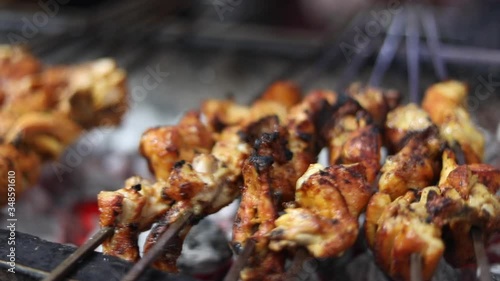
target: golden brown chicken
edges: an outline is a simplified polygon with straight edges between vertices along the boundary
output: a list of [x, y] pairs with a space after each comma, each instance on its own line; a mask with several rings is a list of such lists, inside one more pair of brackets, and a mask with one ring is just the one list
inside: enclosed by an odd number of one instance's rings
[[[39, 166], [43, 161], [50, 161], [58, 159], [66, 147], [75, 141], [85, 130], [97, 126], [117, 125], [126, 109], [127, 102], [125, 84], [125, 72], [117, 67], [115, 62], [110, 59], [103, 59], [80, 65], [49, 67], [44, 68], [37, 59], [24, 48], [16, 46], [0, 46], [0, 99], [0, 145], [3, 151], [1, 162], [6, 163], [16, 162], [15, 166], [23, 167], [19, 173], [23, 177], [16, 191], [16, 195], [20, 196], [23, 190], [37, 181]], [[0, 203], [5, 203], [6, 196], [1, 198]], [[1, 193], [8, 185], [3, 185]], [[8, 166], [2, 165], [2, 169]]]
[[232, 100], [220, 100], [210, 99], [203, 102], [201, 109], [209, 129], [214, 132], [221, 132], [225, 127], [251, 122], [270, 115], [277, 115], [281, 121], [283, 121], [289, 109], [301, 100], [301, 93], [299, 89], [293, 82], [285, 81], [277, 81], [269, 86], [263, 94], [249, 107], [238, 104]]
[[364, 166], [360, 164], [346, 165], [337, 165], [324, 168], [319, 164], [313, 164], [297, 182], [296, 197], [296, 208], [285, 208], [285, 213], [276, 220], [276, 227], [270, 234], [271, 241], [270, 248], [275, 251], [279, 251], [287, 247], [306, 247], [314, 257], [321, 258], [339, 256], [355, 243], [358, 232], [358, 217], [366, 205], [371, 195], [370, 188], [366, 180]]
[[379, 181], [379, 191], [390, 195], [391, 201], [403, 195], [410, 189], [418, 190], [431, 185], [438, 179], [441, 166], [440, 158], [442, 149], [442, 143], [435, 127], [432, 127], [422, 132], [411, 137], [403, 148], [397, 154], [387, 157], [386, 161], [381, 169], [381, 175]]
[[390, 276], [395, 280], [410, 281], [410, 271], [411, 263], [410, 259], [412, 254], [420, 254], [422, 261], [422, 275], [424, 280], [430, 280], [444, 252], [444, 244], [441, 238], [441, 228], [436, 224], [432, 223], [432, 217], [426, 207], [435, 197], [440, 196], [440, 190], [436, 187], [427, 187], [418, 192], [416, 191], [409, 191], [404, 195], [389, 203], [380, 214], [375, 231], [370, 239], [372, 244], [372, 248], [377, 264]]
[[[181, 214], [194, 210], [197, 217], [201, 218], [219, 210], [233, 201], [239, 193], [239, 187], [241, 179], [241, 166], [251, 151], [251, 147], [245, 140], [240, 137], [239, 132], [245, 129], [239, 126], [234, 126], [223, 129], [220, 138], [215, 144], [210, 154], [198, 154], [191, 162], [181, 161], [174, 165], [173, 169], [163, 188], [163, 196], [175, 200], [174, 204], [161, 219], [158, 225], [152, 229], [145, 243], [145, 253], [147, 253], [157, 241], [161, 234], [168, 230], [170, 225], [178, 219]], [[192, 226], [190, 222], [167, 246], [164, 253], [154, 264], [156, 268], [166, 271], [177, 272], [176, 261], [182, 249], [182, 242]]]
[[406, 105], [398, 107], [388, 113], [386, 122], [385, 123], [385, 129], [384, 134], [385, 138], [385, 142], [391, 154], [399, 152], [404, 146], [411, 136], [422, 132], [434, 125], [430, 119], [429, 115], [425, 111], [415, 104], [411, 103]]
[[500, 198], [496, 195], [499, 189], [500, 181], [500, 170], [486, 164], [457, 165], [455, 158], [451, 150], [445, 150], [443, 157], [443, 168], [439, 186], [444, 196], [436, 205], [445, 207], [434, 208], [433, 213], [435, 220], [444, 226], [443, 233], [443, 238], [446, 244], [445, 258], [450, 264], [456, 267], [462, 267], [476, 262], [471, 234], [471, 229], [475, 228], [482, 231], [485, 245], [492, 233], [500, 231]]
[[[28, 75], [34, 74], [40, 71], [41, 67], [40, 61], [31, 54], [25, 47], [18, 45], [0, 45], [0, 79], [2, 82], [6, 80], [16, 79], [20, 79]], [[0, 98], [0, 104], [3, 102]]]
[[355, 100], [370, 114], [374, 121], [376, 125], [381, 126], [384, 124], [387, 114], [387, 113], [398, 105], [400, 100], [400, 95], [397, 91], [393, 90], [384, 90], [368, 86], [364, 86], [360, 83], [352, 83], [346, 91], [348, 95]]
[[164, 126], [148, 129], [141, 137], [139, 149], [142, 155], [148, 162], [149, 168], [158, 180], [167, 180], [174, 164], [180, 160], [191, 161], [197, 154], [210, 152], [214, 143], [211, 131], [204, 125], [200, 119], [200, 113], [193, 111], [186, 113], [177, 125], [171, 126]]
[[474, 124], [465, 106], [467, 95], [468, 95], [466, 85], [458, 81], [451, 80], [435, 84], [427, 89], [422, 105], [423, 109], [428, 112], [433, 122], [438, 125], [442, 138], [447, 141], [452, 148], [457, 142], [463, 151], [467, 163], [481, 163], [484, 156], [484, 137]]
[[367, 112], [363, 110], [357, 102], [349, 98], [345, 103], [336, 108], [334, 113], [325, 128], [323, 133], [326, 140], [329, 151], [329, 161], [330, 165], [360, 163], [366, 167], [366, 176], [369, 183], [373, 183], [380, 169], [380, 152], [382, 144], [381, 136], [379, 130], [372, 122], [371, 118]]
[[146, 230], [168, 210], [173, 203], [171, 199], [163, 197], [162, 190], [165, 182], [157, 182], [153, 184], [146, 180], [139, 177], [131, 177], [125, 183], [124, 188], [114, 191], [103, 191], [98, 194], [98, 204], [100, 213], [99, 222], [102, 227], [115, 227], [114, 234], [103, 242], [103, 252], [106, 254], [116, 256], [129, 261], [137, 261], [140, 256], [137, 242], [138, 236], [142, 231]]

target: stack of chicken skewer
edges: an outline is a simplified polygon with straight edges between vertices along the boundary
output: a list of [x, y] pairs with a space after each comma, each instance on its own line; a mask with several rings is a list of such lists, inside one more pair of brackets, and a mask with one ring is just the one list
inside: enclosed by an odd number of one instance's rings
[[[442, 255], [456, 268], [474, 261], [470, 229], [480, 229], [486, 242], [489, 235], [499, 230], [499, 198], [496, 194], [500, 183], [500, 170], [483, 163], [484, 139], [472, 122], [464, 106], [467, 93], [464, 85], [456, 80], [435, 84], [427, 91], [422, 107], [412, 104], [398, 107], [398, 96], [391, 92], [353, 84], [344, 97], [327, 90], [313, 91], [302, 99], [299, 89], [290, 82], [276, 82], [250, 107], [238, 105], [230, 100], [211, 100], [204, 102], [199, 111], [188, 112], [177, 125], [154, 128], [145, 132], [141, 140], [140, 148], [157, 180], [154, 184], [137, 176], [127, 180], [124, 188], [114, 191], [101, 192], [98, 197], [101, 227], [114, 227], [114, 232], [103, 244], [103, 252], [132, 261], [140, 260], [137, 236], [154, 225], [144, 246], [146, 255], [164, 232], [187, 212], [193, 212], [193, 217], [169, 242], [154, 267], [176, 273], [176, 260], [179, 256], [183, 240], [192, 226], [202, 218], [216, 212], [242, 195], [240, 207], [236, 215], [233, 230], [233, 249], [238, 255], [251, 240], [256, 247], [239, 275], [242, 280], [286, 280], [285, 259], [300, 249], [305, 249], [315, 258], [338, 257], [353, 245], [359, 233], [358, 216], [366, 209], [366, 237], [380, 267], [395, 280], [410, 280], [411, 254], [420, 254], [422, 261], [422, 276], [429, 281]], [[318, 154], [324, 146], [329, 150], [329, 167], [316, 164]], [[381, 164], [381, 147], [386, 146], [391, 155]], [[462, 248], [456, 247], [457, 243], [467, 245]]]

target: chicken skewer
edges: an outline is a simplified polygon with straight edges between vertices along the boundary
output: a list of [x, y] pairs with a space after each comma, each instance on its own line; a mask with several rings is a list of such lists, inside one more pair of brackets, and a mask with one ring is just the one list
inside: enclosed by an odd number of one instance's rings
[[[266, 272], [272, 272], [276, 279], [279, 274], [276, 269], [284, 270], [283, 265], [284, 260], [281, 254], [272, 253], [267, 250], [268, 239], [265, 235], [274, 227], [274, 221], [277, 217], [277, 212], [282, 210], [282, 202], [294, 201], [294, 188], [296, 180], [302, 175], [310, 164], [316, 161], [316, 157], [319, 152], [319, 146], [317, 137], [317, 132], [320, 127], [322, 112], [336, 102], [336, 96], [333, 92], [318, 91], [308, 94], [303, 101], [291, 109], [285, 121], [285, 126], [278, 130], [275, 138], [267, 140], [265, 138], [256, 144], [257, 153], [254, 159], [264, 159], [268, 158], [272, 160], [262, 172], [258, 167], [258, 174], [248, 163], [246, 167], [245, 187], [233, 230], [233, 244], [243, 246], [249, 238], [257, 240], [256, 250], [259, 257], [251, 260], [247, 267], [241, 273], [241, 277], [245, 280], [257, 280], [264, 277]], [[266, 186], [270, 188], [272, 196], [262, 202], [261, 193], [268, 194], [260, 189]], [[255, 183], [260, 181], [268, 182], [260, 185]], [[283, 159], [283, 155], [289, 155], [289, 159]], [[259, 215], [254, 219], [253, 212]], [[270, 149], [265, 147], [275, 147]]]
[[[165, 214], [176, 202], [163, 191], [169, 180], [172, 169], [178, 171], [181, 166], [193, 160], [199, 153], [208, 151], [213, 148], [219, 151], [220, 157], [234, 162], [233, 155], [225, 150], [237, 149], [239, 141], [239, 130], [237, 125], [224, 130], [216, 136], [202, 120], [198, 112], [193, 111], [187, 113], [177, 126], [166, 126], [149, 129], [142, 135], [140, 147], [141, 153], [147, 158], [152, 172], [156, 175], [158, 182], [154, 184], [137, 177], [127, 180], [125, 187], [116, 191], [101, 192], [98, 197], [98, 202], [101, 214], [100, 223], [102, 227], [115, 227], [115, 234], [103, 244], [104, 253], [118, 256], [131, 261], [139, 260], [137, 237], [139, 233], [150, 228], [152, 224]], [[287, 102], [294, 100], [299, 93], [293, 91], [277, 94], [270, 90], [262, 98], [266, 102], [256, 101], [255, 112], [260, 108], [272, 107], [286, 111]], [[258, 113], [239, 120], [242, 124], [251, 122], [252, 118], [259, 118]], [[199, 162], [212, 161], [206, 157], [199, 158]], [[213, 103], [226, 104], [226, 101], [213, 101]], [[145, 188], [137, 188], [138, 183]], [[216, 138], [220, 140], [213, 145]], [[211, 116], [206, 116], [209, 121]], [[242, 149], [247, 145], [242, 144]], [[184, 159], [184, 163], [178, 162]], [[295, 90], [292, 86], [288, 88]]]
[[[41, 163], [58, 159], [64, 149], [76, 140], [85, 130], [98, 126], [117, 125], [126, 109], [125, 72], [117, 68], [116, 63], [108, 58], [80, 65], [42, 68], [42, 64], [26, 50], [16, 46], [0, 46], [0, 63], [3, 67], [0, 76], [0, 116], [3, 122], [0, 126], [0, 169], [6, 173], [10, 169], [22, 176], [22, 181], [18, 181], [16, 192], [18, 196], [28, 187], [37, 181]], [[7, 191], [0, 189], [1, 194]]]

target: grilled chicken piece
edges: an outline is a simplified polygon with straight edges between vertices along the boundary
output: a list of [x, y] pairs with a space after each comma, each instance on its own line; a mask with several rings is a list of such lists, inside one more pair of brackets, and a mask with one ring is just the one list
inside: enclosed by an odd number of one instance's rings
[[140, 142], [140, 151], [142, 155], [148, 162], [150, 171], [155, 175], [158, 180], [167, 180], [174, 164], [181, 160], [192, 161], [195, 155], [202, 153], [209, 153], [214, 143], [212, 134], [206, 126], [201, 122], [199, 113], [194, 111], [190, 111], [181, 119], [178, 125], [172, 126], [163, 126], [149, 129], [143, 133]]
[[497, 194], [500, 184], [500, 170], [485, 164], [457, 165], [452, 150], [445, 150], [443, 157], [443, 168], [439, 185], [444, 197], [436, 205], [445, 206], [434, 210], [435, 220], [444, 226], [443, 235], [446, 246], [445, 257], [449, 263], [456, 267], [462, 267], [469, 264], [475, 263], [474, 249], [470, 231], [474, 228], [480, 229], [484, 236], [484, 243], [487, 243], [489, 237], [494, 233], [500, 231], [500, 202]]
[[417, 196], [415, 191], [409, 191], [403, 196], [399, 197], [395, 200], [387, 205], [381, 213], [377, 223], [377, 227], [372, 242], [372, 247], [377, 264], [389, 275], [395, 280], [410, 280], [410, 269], [411, 265], [410, 258], [412, 254], [419, 253], [422, 258], [422, 275], [424, 280], [430, 280], [441, 258], [444, 251], [444, 244], [441, 238], [441, 228], [430, 220], [431, 215], [427, 209], [427, 207], [434, 198], [440, 195], [440, 190], [436, 187], [428, 187], [420, 190], [420, 196]]
[[[18, 196], [37, 181], [40, 173], [41, 161], [40, 157], [32, 151], [25, 151], [21, 149], [18, 149], [12, 145], [8, 144], [0, 144], [0, 172], [4, 175], [0, 179], [1, 188], [0, 189], [0, 205], [4, 205], [7, 204], [8, 194], [13, 191], [9, 191], [9, 187], [14, 185], [15, 187], [16, 196]], [[9, 182], [9, 171], [15, 172], [15, 183]]]
[[[17, 163], [7, 165], [13, 166], [23, 178], [16, 190], [16, 195], [20, 196], [23, 190], [36, 182], [39, 172], [39, 166], [44, 161], [49, 161], [58, 159], [64, 149], [77, 139], [85, 130], [93, 127], [115, 125], [119, 122], [126, 108], [125, 74], [123, 70], [118, 69], [114, 61], [109, 59], [98, 60], [86, 64], [43, 68], [39, 61], [24, 48], [17, 46], [0, 46], [0, 107], [0, 144], [2, 152], [0, 163]], [[5, 203], [4, 199], [0, 199], [0, 203]]]
[[0, 90], [4, 95], [2, 110], [20, 115], [36, 111], [43, 111], [56, 112], [75, 122], [84, 128], [89, 129], [96, 126], [109, 126], [118, 124], [127, 108], [126, 87], [125, 83], [126, 77], [125, 72], [117, 67], [115, 62], [110, 59], [101, 59], [91, 62], [73, 66], [59, 66], [47, 68], [41, 72], [16, 80], [8, 80], [0, 85]]
[[[34, 74], [40, 71], [41, 67], [40, 61], [31, 54], [25, 47], [18, 45], [0, 45], [0, 80], [4, 81], [13, 79], [14, 80], [20, 79], [28, 75]], [[0, 98], [0, 104], [2, 104], [2, 100]]]
[[[213, 213], [231, 202], [238, 194], [237, 186], [241, 177], [241, 168], [250, 151], [248, 144], [255, 143], [261, 149], [266, 149], [265, 141], [272, 141], [279, 135], [281, 147], [276, 149], [268, 148], [276, 158], [276, 153], [280, 153], [282, 161], [276, 161], [271, 172], [272, 185], [276, 187], [273, 196], [277, 197], [275, 204], [278, 208], [283, 201], [293, 200], [293, 187], [296, 180], [306, 169], [309, 164], [315, 161], [318, 150], [317, 141], [315, 137], [316, 125], [324, 108], [330, 106], [329, 101], [334, 101], [334, 97], [326, 93], [317, 93], [309, 96], [302, 102], [290, 109], [290, 113], [286, 118], [285, 127], [280, 126], [280, 117], [276, 116], [266, 117], [247, 125], [228, 127], [221, 132], [211, 154], [227, 168], [228, 172], [215, 179], [213, 184], [202, 185], [203, 180], [194, 180], [200, 171], [191, 171], [182, 182], [187, 182], [191, 184], [181, 184], [172, 182], [175, 176], [175, 168], [168, 181], [170, 185], [165, 188], [165, 195], [176, 200], [193, 202], [195, 194], [199, 193], [202, 187], [213, 193], [215, 187], [227, 182], [227, 188], [223, 188], [223, 192], [227, 192], [231, 196], [219, 196], [216, 202], [202, 208], [204, 216]], [[156, 263], [156, 267], [169, 271], [176, 271], [175, 265], [175, 259], [180, 253], [180, 247], [176, 248], [170, 246], [171, 252], [166, 253], [164, 257]], [[165, 231], [173, 221], [161, 221], [164, 226], [153, 230], [146, 245], [146, 250], [152, 246], [161, 233]], [[175, 217], [166, 213], [165, 218]], [[179, 189], [183, 187], [191, 189], [191, 191]], [[260, 140], [264, 133], [270, 134]], [[184, 237], [180, 236], [178, 241], [182, 241]], [[196, 204], [188, 203], [190, 207]], [[181, 193], [185, 197], [178, 197]]]
[[300, 101], [301, 97], [301, 93], [299, 89], [294, 83], [287, 81], [277, 81], [268, 87], [264, 93], [249, 107], [240, 105], [231, 100], [219, 100], [211, 99], [204, 101], [201, 107], [201, 111], [207, 121], [207, 125], [212, 132], [221, 132], [226, 126], [242, 125], [246, 125], [269, 115], [276, 115], [283, 121], [289, 109]]
[[374, 121], [378, 126], [382, 126], [386, 119], [387, 113], [398, 105], [400, 100], [400, 95], [397, 91], [391, 90], [385, 91], [381, 89], [367, 86], [363, 87], [361, 83], [352, 83], [346, 91], [348, 95], [355, 100], [370, 114]]
[[[159, 238], [180, 215], [192, 209], [198, 217], [203, 217], [216, 212], [233, 201], [239, 193], [239, 187], [241, 179], [241, 167], [251, 151], [251, 147], [240, 137], [239, 132], [245, 129], [239, 126], [232, 126], [223, 130], [219, 139], [214, 146], [211, 154], [198, 154], [191, 163], [182, 160], [175, 165], [163, 189], [163, 197], [172, 198], [175, 202], [169, 211], [162, 217], [157, 226], [153, 228], [145, 243], [145, 252], [149, 251]], [[171, 272], [177, 272], [176, 261], [182, 249], [182, 243], [193, 224], [188, 224], [166, 248], [164, 254], [153, 264], [156, 268]]]
[[328, 145], [330, 155], [329, 160], [330, 165], [362, 163], [365, 166], [367, 179], [369, 183], [373, 183], [380, 169], [380, 151], [382, 143], [380, 133], [376, 126], [372, 124], [372, 121], [368, 113], [362, 109], [356, 101], [349, 99], [348, 101], [336, 109], [329, 124], [327, 124], [324, 135]]
[[170, 199], [164, 199], [162, 192], [165, 182], [159, 182], [152, 184], [148, 181], [139, 177], [131, 177], [125, 183], [125, 187], [116, 191], [103, 191], [98, 194], [98, 203], [100, 214], [99, 218], [101, 227], [115, 227], [115, 231], [113, 235], [102, 243], [103, 253], [119, 257], [129, 261], [137, 261], [140, 256], [137, 241], [139, 233], [147, 229], [167, 211], [174, 202]]
[[298, 86], [294, 83], [290, 81], [276, 81], [268, 87], [259, 100], [270, 101], [274, 101], [279, 103], [283, 105], [288, 109], [289, 109], [301, 101], [301, 92]]
[[40, 112], [34, 112], [25, 114], [19, 117], [11, 126], [4, 138], [4, 142], [11, 144], [18, 148], [22, 148], [25, 150], [32, 150], [42, 157], [43, 160], [53, 160], [58, 159], [64, 149], [76, 140], [82, 132], [82, 128], [72, 121], [66, 118], [60, 114]]
[[379, 181], [379, 191], [390, 195], [391, 201], [403, 195], [410, 189], [422, 189], [433, 184], [438, 178], [441, 165], [440, 159], [442, 143], [435, 127], [432, 127], [422, 132], [411, 137], [403, 148], [397, 154], [387, 157], [385, 164], [381, 167], [381, 175]]
[[425, 111], [415, 104], [411, 103], [406, 105], [398, 107], [388, 113], [386, 122], [385, 123], [385, 141], [391, 153], [396, 153], [400, 151], [411, 136], [422, 132], [430, 127], [434, 126], [427, 112]]
[[276, 227], [270, 234], [271, 241], [270, 246], [271, 250], [280, 251], [286, 247], [305, 246], [314, 257], [322, 258], [339, 256], [347, 249], [353, 245], [357, 237], [358, 231], [358, 216], [365, 207], [371, 195], [370, 188], [365, 177], [365, 168], [362, 164], [344, 165], [337, 165], [324, 168], [319, 164], [313, 164], [297, 182], [296, 197], [296, 208], [286, 208], [284, 214], [275, 221]]
[[241, 249], [251, 237], [257, 241], [254, 253], [240, 274], [241, 279], [247, 281], [251, 280], [255, 281], [260, 280], [276, 280], [276, 278], [284, 273], [284, 255], [280, 253], [271, 252], [268, 248], [269, 239], [266, 235], [275, 227], [275, 221], [278, 216], [278, 209], [273, 199], [273, 189], [271, 172], [274, 159], [271, 155], [253, 155], [245, 163], [243, 167], [244, 186], [242, 198], [233, 229], [233, 248]]
[[463, 151], [468, 164], [482, 162], [484, 154], [484, 137], [471, 120], [470, 116], [465, 106], [467, 95], [467, 89], [465, 84], [460, 82], [452, 80], [435, 84], [427, 90], [422, 105], [423, 109], [428, 112], [433, 122], [439, 126], [441, 135], [451, 147], [458, 143]]
[[316, 161], [316, 156], [319, 152], [318, 140], [316, 137], [318, 129], [321, 125], [322, 113], [330, 108], [336, 100], [336, 95], [330, 92], [318, 91], [310, 94], [299, 104], [291, 108], [285, 122], [285, 127], [278, 126], [277, 120], [272, 133], [264, 133], [254, 144], [255, 153], [244, 166], [244, 178], [245, 186], [233, 229], [233, 241], [235, 248], [240, 249], [251, 238], [257, 241], [256, 249], [257, 255], [251, 259], [247, 266], [241, 273], [241, 279], [246, 280], [279, 280], [284, 270], [284, 262], [282, 254], [268, 251], [268, 233], [275, 227], [274, 222], [282, 208], [283, 202], [294, 201], [296, 181], [306, 170], [310, 164]]

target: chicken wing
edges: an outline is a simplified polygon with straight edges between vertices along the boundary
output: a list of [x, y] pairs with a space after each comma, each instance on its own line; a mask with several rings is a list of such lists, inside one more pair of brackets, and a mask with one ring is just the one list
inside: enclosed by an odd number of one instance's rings
[[410, 258], [412, 254], [419, 253], [422, 258], [422, 275], [424, 280], [430, 280], [444, 252], [444, 244], [441, 238], [441, 228], [432, 222], [432, 218], [427, 209], [428, 201], [432, 201], [434, 197], [441, 195], [438, 187], [428, 187], [421, 190], [418, 197], [415, 191], [409, 191], [403, 196], [399, 197], [384, 208], [378, 220], [372, 247], [377, 264], [389, 275], [395, 280], [410, 280], [410, 269], [411, 265]]
[[321, 258], [338, 256], [354, 244], [358, 233], [358, 222], [357, 218], [366, 205], [371, 195], [370, 188], [366, 180], [364, 166], [360, 164], [346, 165], [337, 165], [324, 168], [319, 164], [313, 164], [297, 182], [296, 197], [296, 208], [287, 208], [284, 215], [280, 216], [276, 221], [276, 227], [270, 234], [271, 241], [270, 246], [271, 250], [280, 251], [286, 247], [305, 246], [314, 257]]
[[451, 80], [435, 84], [427, 90], [422, 105], [423, 109], [428, 112], [433, 122], [439, 126], [441, 136], [447, 141], [450, 146], [454, 146], [456, 142], [459, 144], [464, 153], [467, 163], [481, 163], [484, 155], [484, 137], [474, 124], [465, 106], [467, 95], [467, 89], [464, 83]]
[[362, 109], [356, 101], [349, 99], [344, 104], [339, 106], [335, 111], [329, 124], [326, 125], [324, 134], [329, 148], [329, 165], [362, 163], [366, 169], [366, 175], [369, 183], [373, 183], [380, 169], [380, 151], [382, 144], [381, 136], [379, 131], [372, 121], [368, 113]]

